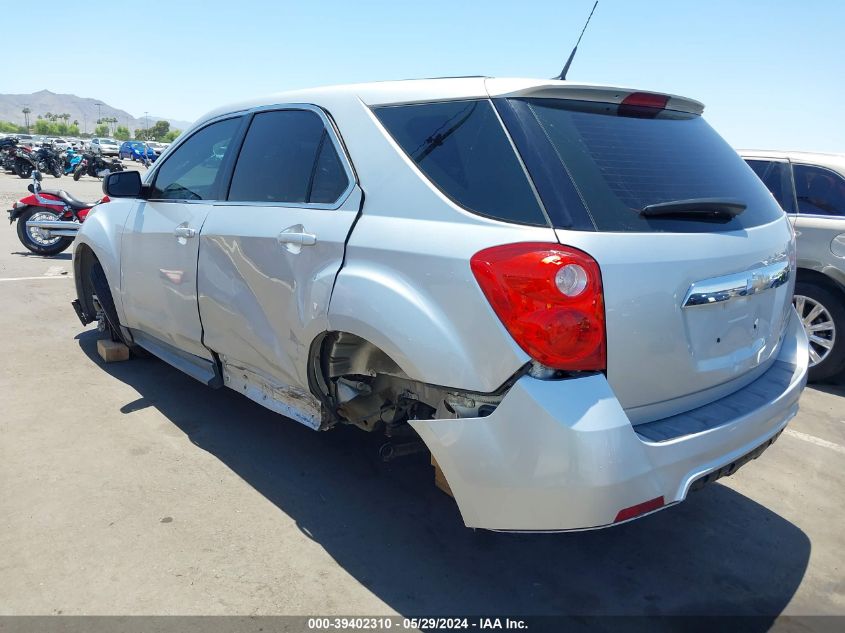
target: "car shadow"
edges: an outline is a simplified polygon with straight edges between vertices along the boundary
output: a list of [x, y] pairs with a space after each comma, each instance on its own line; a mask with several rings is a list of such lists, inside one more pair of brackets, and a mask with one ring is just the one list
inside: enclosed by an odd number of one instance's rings
[[383, 464], [376, 451], [384, 439], [346, 426], [321, 434], [278, 416], [228, 389], [211, 390], [155, 358], [137, 358], [125, 363], [102, 363], [96, 352], [97, 331], [87, 331], [77, 337], [81, 348], [97, 367], [136, 390], [141, 397], [120, 407], [124, 414], [153, 406], [190, 438], [191, 443], [215, 456], [296, 523], [303, 534], [320, 544], [348, 573], [402, 615], [482, 614], [487, 615], [761, 615], [743, 624], [746, 630], [766, 631], [789, 602], [804, 576], [810, 553], [810, 540], [798, 527], [750, 499], [717, 482], [692, 495], [687, 502], [634, 522], [604, 530], [564, 534], [507, 534], [465, 529], [453, 500], [435, 488], [426, 453]]
[[832, 395], [845, 396], [845, 372], [836, 377], [823, 382], [812, 383], [807, 386], [809, 388], [824, 392]]

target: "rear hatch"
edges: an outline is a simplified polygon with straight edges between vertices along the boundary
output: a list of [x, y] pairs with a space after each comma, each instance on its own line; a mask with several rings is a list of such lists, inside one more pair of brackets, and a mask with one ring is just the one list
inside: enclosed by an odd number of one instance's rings
[[513, 138], [561, 243], [582, 249], [598, 261], [603, 280], [607, 336], [607, 378], [634, 424], [676, 414], [725, 396], [755, 379], [773, 363], [791, 306], [790, 258], [794, 244], [787, 220], [772, 196], [734, 151], [701, 117], [702, 104], [680, 98], [618, 89], [574, 87], [556, 81], [554, 85], [503, 92], [488, 84], [498, 111]]

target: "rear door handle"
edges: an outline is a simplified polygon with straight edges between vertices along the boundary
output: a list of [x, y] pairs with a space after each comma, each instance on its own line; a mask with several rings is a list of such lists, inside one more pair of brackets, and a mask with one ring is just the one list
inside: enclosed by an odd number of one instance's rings
[[314, 246], [317, 242], [317, 235], [306, 232], [303, 225], [299, 224], [287, 228], [281, 231], [277, 238], [279, 243], [283, 245], [288, 244], [303, 246]]
[[174, 236], [178, 238], [194, 238], [197, 234], [197, 230], [187, 226], [181, 225], [174, 228]]

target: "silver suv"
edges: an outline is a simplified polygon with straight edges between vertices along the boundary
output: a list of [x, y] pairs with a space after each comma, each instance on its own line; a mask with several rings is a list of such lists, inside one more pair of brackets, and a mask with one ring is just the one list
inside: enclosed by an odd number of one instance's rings
[[798, 250], [798, 269], [794, 302], [808, 335], [810, 356], [809, 380], [818, 381], [836, 377], [845, 370], [845, 154], [740, 150], [741, 154], [787, 213], [795, 228]]
[[388, 435], [402, 454], [424, 445], [433, 454], [468, 526], [500, 530], [567, 530], [599, 527], [626, 521], [675, 504], [706, 482], [730, 473], [768, 447], [796, 413], [807, 370], [807, 339], [791, 304], [794, 276], [794, 237], [785, 215], [756, 176], [700, 116], [703, 105], [687, 98], [620, 88], [526, 79], [459, 78], [351, 85], [287, 93], [214, 110], [183, 134], [142, 179], [136, 171], [111, 174], [103, 182], [111, 201], [89, 214], [75, 242], [76, 310], [84, 324], [95, 319], [118, 340], [147, 350], [212, 387], [227, 387], [317, 431], [345, 424]]

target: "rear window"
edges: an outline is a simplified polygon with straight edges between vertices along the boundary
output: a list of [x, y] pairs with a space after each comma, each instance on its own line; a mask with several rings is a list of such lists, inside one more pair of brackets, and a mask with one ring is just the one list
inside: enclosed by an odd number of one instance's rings
[[375, 114], [399, 145], [434, 185], [461, 207], [478, 214], [510, 222], [533, 225], [548, 225], [525, 173], [489, 100], [469, 100], [415, 105], [391, 106], [375, 108]]
[[[619, 105], [555, 99], [497, 99], [497, 105], [525, 161], [553, 223], [559, 228], [647, 232], [655, 231], [704, 232], [738, 230], [771, 222], [783, 213], [761, 182], [729, 145], [700, 116], [668, 110], [619, 114]], [[694, 198], [739, 199], [748, 207], [736, 218], [705, 221], [688, 217], [643, 217], [639, 211], [648, 205]]]

